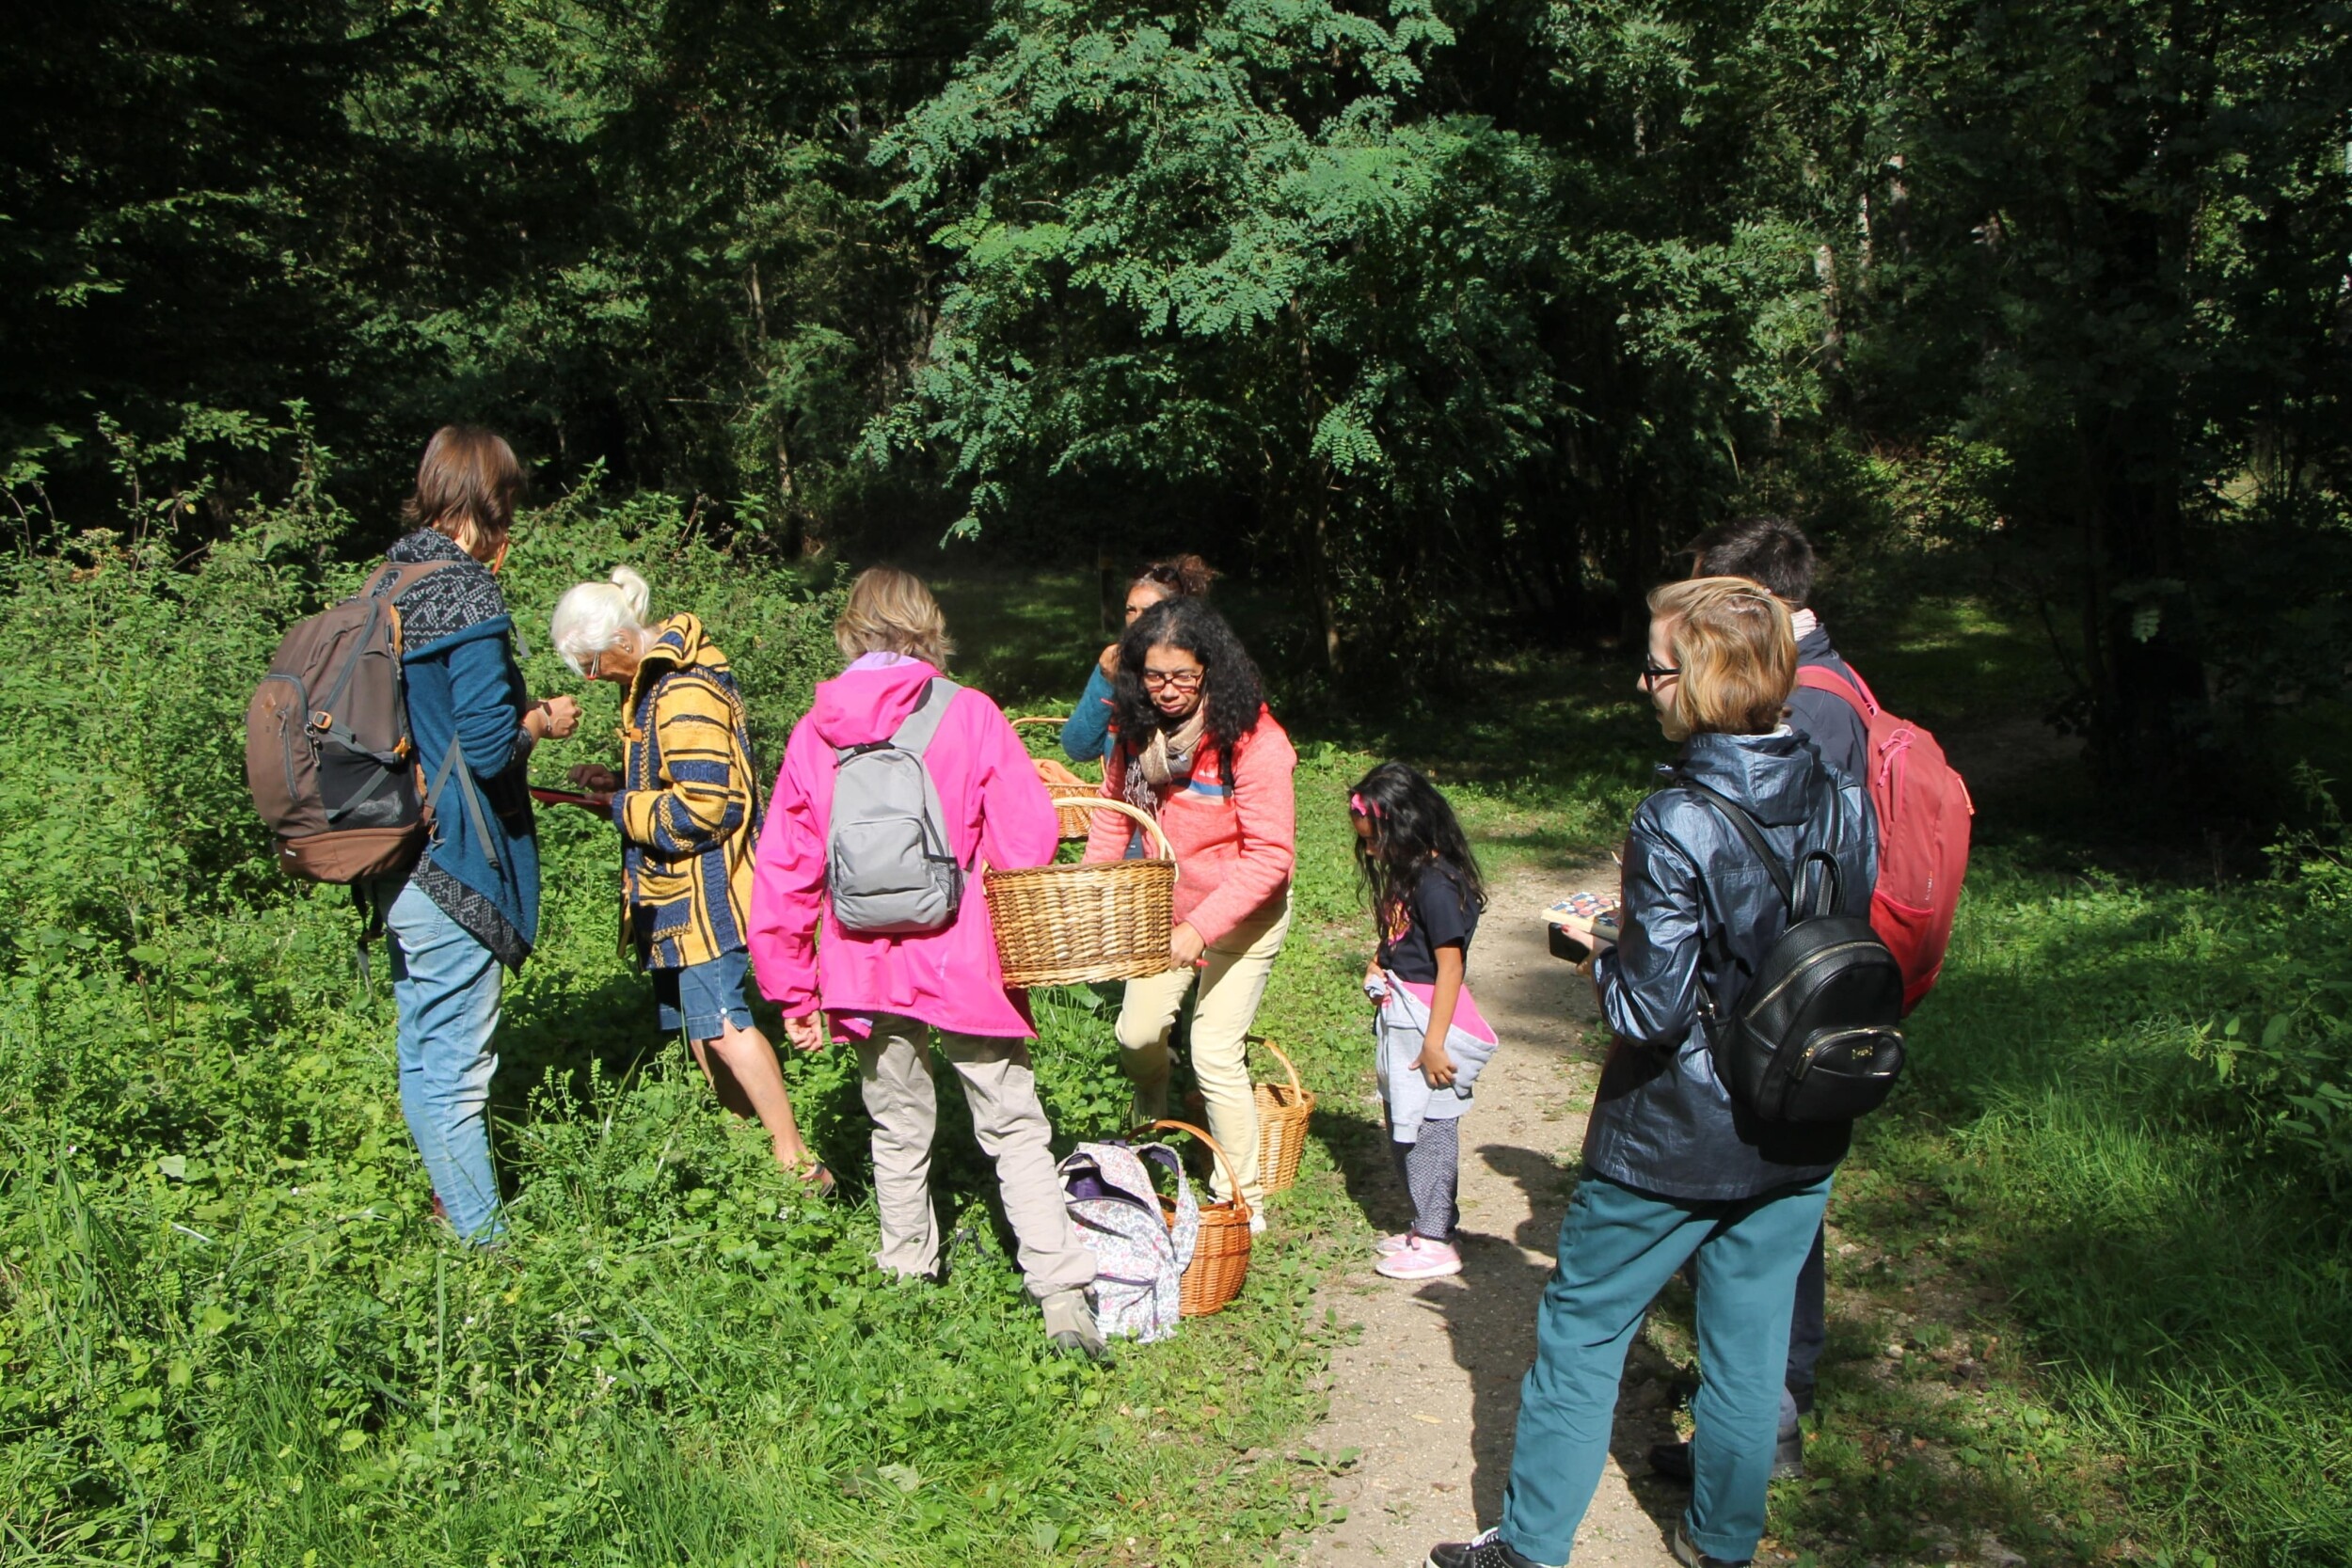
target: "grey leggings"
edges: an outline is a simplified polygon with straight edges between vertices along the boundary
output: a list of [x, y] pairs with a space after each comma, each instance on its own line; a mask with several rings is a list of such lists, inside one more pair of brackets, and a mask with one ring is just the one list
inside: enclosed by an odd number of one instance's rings
[[1432, 1241], [1450, 1241], [1458, 1221], [1458, 1120], [1451, 1118], [1426, 1118], [1421, 1123], [1417, 1142], [1409, 1145], [1391, 1141], [1391, 1149], [1396, 1171], [1415, 1208], [1414, 1232]]

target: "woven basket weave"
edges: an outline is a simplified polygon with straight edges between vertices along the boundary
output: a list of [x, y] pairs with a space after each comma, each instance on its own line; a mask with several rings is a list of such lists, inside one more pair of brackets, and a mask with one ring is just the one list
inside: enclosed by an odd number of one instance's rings
[[[1241, 1192], [1238, 1174], [1227, 1153], [1213, 1136], [1198, 1126], [1172, 1120], [1156, 1120], [1137, 1129], [1133, 1137], [1151, 1132], [1176, 1131], [1188, 1133], [1205, 1145], [1224, 1166], [1234, 1196], [1225, 1202], [1205, 1198], [1198, 1204], [1200, 1217], [1193, 1255], [1180, 1280], [1180, 1314], [1187, 1318], [1215, 1314], [1237, 1295], [1247, 1276], [1251, 1253], [1250, 1209]], [[1163, 1213], [1173, 1225], [1173, 1199], [1162, 1196]]]
[[[1084, 779], [1054, 757], [1033, 757], [1039, 778], [1057, 805], [1059, 835], [1064, 841], [1084, 840], [1089, 833], [1090, 814], [1075, 802], [1100, 795], [1100, 786]], [[1066, 721], [1047, 716], [1017, 718], [1011, 721], [1016, 729], [1025, 726], [1052, 726], [1057, 731]]]
[[1304, 1089], [1293, 1061], [1269, 1038], [1252, 1036], [1249, 1039], [1274, 1053], [1287, 1073], [1289, 1084], [1259, 1083], [1253, 1088], [1261, 1127], [1261, 1180], [1266, 1193], [1285, 1190], [1295, 1182], [1304, 1146], [1308, 1125], [1316, 1101], [1314, 1094]]
[[1096, 797], [1078, 803], [1087, 811], [1108, 810], [1128, 816], [1147, 828], [1159, 847], [1160, 858], [1058, 864], [1016, 871], [986, 870], [984, 883], [1006, 987], [1020, 989], [1142, 977], [1166, 973], [1171, 969], [1172, 895], [1177, 876], [1172, 847], [1155, 821], [1124, 802]]

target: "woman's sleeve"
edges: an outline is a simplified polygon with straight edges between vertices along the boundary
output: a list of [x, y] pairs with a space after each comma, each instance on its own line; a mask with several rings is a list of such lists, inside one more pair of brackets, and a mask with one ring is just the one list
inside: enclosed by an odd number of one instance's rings
[[665, 856], [677, 857], [702, 852], [742, 829], [751, 817], [751, 782], [737, 766], [733, 707], [715, 683], [693, 677], [666, 679], [656, 694], [652, 721], [664, 778], [656, 788], [615, 792], [612, 801], [612, 816], [626, 839]]
[[807, 783], [812, 744], [803, 744], [803, 729], [796, 729], [788, 744], [756, 847], [748, 945], [760, 990], [788, 1016], [803, 1016], [818, 1006], [816, 942], [823, 906], [825, 867], [824, 841]]
[[1066, 754], [1074, 761], [1096, 761], [1105, 757], [1111, 719], [1113, 687], [1102, 672], [1099, 663], [1092, 665], [1083, 693], [1060, 733], [1060, 743]]
[[1220, 940], [1281, 890], [1291, 879], [1295, 859], [1295, 750], [1285, 734], [1270, 724], [1263, 724], [1228, 756], [1239, 846], [1237, 857], [1217, 887], [1196, 907], [1187, 921], [1207, 943]]
[[[1089, 832], [1082, 859], [1088, 863], [1116, 861], [1124, 858], [1136, 825], [1130, 817], [1116, 812], [1091, 811]], [[1104, 760], [1104, 780], [1098, 793], [1101, 798], [1124, 802], [1123, 783], [1125, 757], [1118, 748], [1113, 748]]]
[[516, 699], [520, 688], [506, 636], [481, 636], [450, 647], [446, 653], [456, 736], [468, 768], [477, 780], [487, 782], [506, 772], [522, 752], [522, 711]]
[[977, 705], [976, 776], [981, 800], [981, 851], [989, 865], [1007, 870], [1027, 869], [1051, 863], [1058, 845], [1058, 818], [1054, 803], [1019, 736], [1001, 711], [978, 692], [967, 692], [956, 701]]
[[1695, 868], [1680, 848], [1658, 832], [1654, 824], [1638, 813], [1628, 838], [1623, 871], [1622, 942], [1602, 953], [1595, 967], [1604, 1013], [1615, 1033], [1638, 1043], [1679, 1044], [1697, 1019], [1703, 958], [1703, 890]]

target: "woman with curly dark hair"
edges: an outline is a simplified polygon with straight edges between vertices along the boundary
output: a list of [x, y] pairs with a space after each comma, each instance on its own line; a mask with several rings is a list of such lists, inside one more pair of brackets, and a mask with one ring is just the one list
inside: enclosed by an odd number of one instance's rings
[[[1114, 691], [1115, 735], [1102, 793], [1152, 815], [1174, 847], [1179, 865], [1169, 973], [1128, 982], [1117, 1032], [1139, 1121], [1166, 1111], [1169, 1033], [1197, 974], [1200, 986], [1191, 1032], [1191, 1058], [1214, 1133], [1232, 1160], [1257, 1228], [1262, 1228], [1258, 1118], [1245, 1060], [1245, 1042], [1289, 924], [1295, 850], [1294, 748], [1264, 705], [1258, 670], [1223, 617], [1199, 597], [1171, 597], [1144, 610], [1120, 641]], [[1140, 852], [1139, 832], [1124, 817], [1100, 813], [1086, 856], [1098, 862]], [[1232, 1180], [1221, 1166], [1212, 1178], [1218, 1197], [1231, 1197]]]

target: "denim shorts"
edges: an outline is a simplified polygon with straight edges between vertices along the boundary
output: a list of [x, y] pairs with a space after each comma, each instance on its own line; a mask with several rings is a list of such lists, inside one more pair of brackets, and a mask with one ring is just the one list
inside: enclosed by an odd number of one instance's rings
[[729, 1024], [739, 1029], [749, 1029], [754, 1022], [744, 990], [748, 969], [748, 953], [739, 950], [723, 953], [714, 959], [679, 970], [657, 970], [653, 973], [660, 1024], [666, 1033], [683, 1029], [690, 1039], [704, 1040], [719, 1037]]

